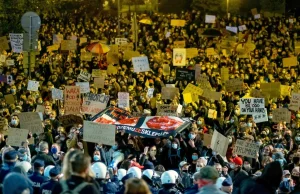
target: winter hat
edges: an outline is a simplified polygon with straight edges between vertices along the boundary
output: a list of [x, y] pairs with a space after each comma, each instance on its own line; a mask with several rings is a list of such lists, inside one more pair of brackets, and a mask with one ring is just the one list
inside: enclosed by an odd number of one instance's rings
[[227, 178], [223, 181], [222, 186], [228, 187], [226, 186], [232, 186], [233, 184], [231, 178]]
[[234, 159], [232, 160], [235, 165], [237, 165], [242, 166], [243, 162], [242, 158], [238, 157], [234, 157], [236, 158], [232, 158]]
[[11, 172], [13, 173], [9, 173], [4, 180], [3, 185], [3, 189], [2, 187], [3, 194], [19, 194], [23, 192], [24, 190], [29, 189], [31, 194], [32, 192], [33, 194], [33, 190], [31, 181], [26, 177], [20, 174], [21, 173]]

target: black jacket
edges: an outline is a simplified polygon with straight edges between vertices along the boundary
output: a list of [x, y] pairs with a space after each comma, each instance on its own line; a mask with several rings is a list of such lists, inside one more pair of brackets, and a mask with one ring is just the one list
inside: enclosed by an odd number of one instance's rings
[[54, 165], [54, 166], [56, 165], [54, 160], [51, 156], [46, 154], [42, 152], [39, 152], [37, 155], [32, 158], [32, 162], [33, 164], [36, 160], [40, 160], [44, 161], [45, 165], [45, 166]]

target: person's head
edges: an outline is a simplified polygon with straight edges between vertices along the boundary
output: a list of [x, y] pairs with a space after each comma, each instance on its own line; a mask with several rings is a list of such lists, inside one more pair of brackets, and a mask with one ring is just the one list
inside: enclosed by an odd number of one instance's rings
[[222, 165], [218, 163], [215, 163], [214, 168], [215, 168], [221, 176], [222, 173]]
[[49, 150], [49, 147], [47, 142], [43, 141], [42, 140], [39, 144], [39, 151], [44, 153], [48, 154]]
[[134, 178], [130, 178], [132, 179], [127, 180], [125, 186], [125, 193], [123, 194], [151, 194], [151, 191], [150, 191], [148, 186], [146, 182], [142, 179]]
[[148, 152], [150, 157], [154, 157], [157, 153], [157, 149], [156, 146], [152, 146], [151, 148], [150, 146], [149, 152]]
[[300, 153], [295, 153], [293, 156], [292, 160], [295, 165], [298, 165], [300, 161]]
[[19, 119], [17, 115], [12, 115], [11, 120], [11, 126], [13, 127], [17, 127], [19, 124]]
[[202, 168], [199, 174], [196, 174], [200, 176], [196, 178], [198, 179], [197, 180], [198, 188], [201, 188], [207, 185], [211, 185], [215, 184], [218, 178], [219, 178], [219, 174], [217, 170], [214, 168], [210, 166], [205, 166], [207, 167]]
[[4, 149], [2, 153], [3, 158], [2, 158], [3, 160], [2, 161], [7, 164], [15, 164], [17, 162], [18, 156], [18, 152], [12, 148], [11, 147], [7, 147], [9, 148]]
[[33, 167], [34, 165], [34, 172], [40, 172], [38, 173], [43, 174], [44, 170], [45, 164], [43, 160], [37, 160], [35, 161]]
[[100, 161], [101, 160], [101, 156], [99, 151], [97, 150], [95, 150], [93, 154], [93, 161], [96, 162]]
[[264, 167], [268, 164], [272, 162], [273, 162], [273, 161], [272, 157], [268, 156], [264, 156], [261, 163], [262, 167]]
[[231, 178], [229, 178], [225, 179], [222, 183], [221, 190], [225, 192], [226, 193], [232, 193], [233, 189], [233, 184]]
[[242, 158], [238, 157], [235, 157], [235, 159], [234, 157], [232, 161], [234, 165], [234, 170], [236, 171], [240, 170], [241, 166], [242, 168], [243, 162]]
[[60, 146], [59, 145], [55, 143], [56, 144], [52, 144], [51, 151], [52, 154], [58, 154], [60, 151]]
[[295, 167], [292, 171], [291, 173], [291, 177], [293, 180], [295, 184], [299, 184], [300, 182], [300, 171], [299, 167]]
[[19, 148], [18, 151], [18, 156], [20, 161], [27, 161], [28, 159], [28, 154], [26, 149], [24, 148]]
[[71, 150], [67, 152], [64, 158], [63, 163], [63, 167], [62, 171], [64, 176], [63, 175], [64, 180], [66, 180], [70, 178], [72, 173], [71, 162], [71, 158], [82, 151], [78, 150]]
[[75, 154], [70, 158], [71, 170], [72, 168], [72, 174], [75, 175], [80, 176], [86, 178], [89, 173], [89, 169], [91, 164], [91, 158], [83, 153], [84, 152], [79, 152]]
[[2, 191], [3, 189], [3, 194], [26, 194], [33, 193], [32, 183], [28, 178], [21, 174], [16, 172], [10, 172], [5, 178], [3, 182], [3, 186]]

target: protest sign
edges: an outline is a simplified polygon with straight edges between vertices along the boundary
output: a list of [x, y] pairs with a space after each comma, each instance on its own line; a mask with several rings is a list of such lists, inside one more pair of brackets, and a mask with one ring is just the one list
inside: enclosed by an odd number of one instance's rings
[[[92, 72], [92, 77], [99, 77], [103, 76], [102, 73], [103, 70], [97, 69], [93, 69]], [[104, 76], [105, 76], [105, 75], [104, 74]]]
[[208, 77], [206, 75], [202, 74], [201, 74], [198, 79], [197, 82], [199, 87], [206, 90], [212, 90], [212, 88], [210, 82], [208, 81]]
[[163, 74], [164, 76], [169, 75], [170, 75], [170, 65], [166, 63], [164, 63], [163, 66]]
[[63, 39], [63, 35], [61, 34], [53, 34], [53, 45], [57, 44], [61, 44], [61, 43]]
[[89, 82], [76, 82], [75, 85], [80, 87], [80, 92], [81, 94], [85, 93], [89, 93], [90, 91], [90, 89]]
[[75, 124], [83, 124], [83, 118], [77, 115], [72, 115], [72, 114], [70, 115], [64, 115], [59, 117], [59, 122], [63, 125], [61, 126], [66, 127], [73, 126]]
[[81, 45], [85, 43], [87, 43], [87, 38], [85, 37], [80, 37], [80, 43], [79, 44]]
[[7, 94], [9, 95], [5, 95], [4, 97], [7, 104], [15, 104], [15, 99], [13, 95], [11, 94]]
[[220, 92], [211, 91], [206, 89], [204, 89], [203, 92], [202, 97], [206, 98], [208, 100], [221, 101], [222, 97], [222, 93]]
[[227, 26], [226, 25], [226, 30], [227, 30], [236, 34], [237, 34], [238, 30], [238, 28], [237, 27]]
[[288, 57], [290, 58], [285, 58], [281, 59], [283, 60], [283, 67], [288, 67], [297, 66], [298, 64], [298, 62], [297, 57]]
[[251, 12], [253, 16], [257, 14], [258, 14], [257, 8], [253, 8], [252, 10], [251, 8]]
[[115, 133], [116, 129], [115, 125], [108, 124], [104, 124], [96, 123], [92, 121], [84, 121], [83, 129], [84, 127], [83, 134], [83, 140], [87, 142], [99, 143], [102, 144], [107, 145], [111, 145], [111, 146], [115, 145]]
[[37, 105], [36, 108], [35, 112], [39, 112], [43, 113], [45, 109], [46, 108], [42, 105]]
[[80, 98], [80, 87], [78, 86], [65, 86], [64, 94], [64, 98], [65, 102], [74, 103], [80, 103], [81, 99]]
[[127, 50], [128, 51], [124, 51], [123, 59], [130, 60], [133, 58], [131, 57], [139, 57], [140, 55], [141, 54], [137, 51], [133, 51]]
[[190, 83], [189, 83], [182, 93], [185, 94], [185, 93], [189, 93], [198, 95], [202, 95], [203, 94], [203, 90], [200, 88]]
[[281, 85], [280, 88], [281, 95], [285, 97], [286, 96], [290, 96], [291, 90], [291, 86], [283, 85]]
[[80, 60], [81, 59], [83, 61], [88, 61], [88, 62], [92, 61], [92, 53], [88, 52], [81, 52]]
[[195, 72], [195, 79], [196, 83], [197, 83], [201, 74], [201, 68], [200, 64], [195, 64], [195, 68], [194, 66]]
[[290, 101], [289, 109], [291, 110], [298, 111], [300, 106], [300, 94], [296, 93], [292, 93]]
[[157, 114], [155, 115], [162, 116], [177, 116], [177, 112], [178, 106], [174, 105], [166, 104], [159, 104], [157, 110]]
[[26, 142], [29, 132], [30, 131], [26, 129], [14, 128], [9, 128], [8, 133], [8, 138], [6, 140], [6, 145], [15, 146], [20, 147], [24, 141], [25, 142]]
[[173, 100], [177, 94], [178, 94], [179, 90], [178, 88], [166, 87], [162, 87], [162, 93], [161, 91], [162, 97], [162, 99], [168, 99]]
[[273, 83], [262, 83], [260, 84], [261, 88], [262, 94], [269, 94], [270, 96], [270, 98], [276, 98], [280, 97], [281, 93], [280, 95], [280, 84], [281, 86], [280, 82], [275, 82]]
[[0, 61], [1, 63], [5, 63], [6, 61], [6, 55], [0, 55]]
[[133, 57], [132, 60], [133, 65], [134, 69], [134, 72], [138, 73], [141, 72], [145, 72], [150, 71], [149, 63], [148, 58], [147, 56], [143, 56], [141, 57]]
[[120, 47], [117, 47], [124, 51], [133, 51], [134, 47], [132, 43], [127, 43], [129, 44], [124, 44], [118, 46]]
[[183, 95], [184, 102], [187, 104], [194, 102], [193, 101], [192, 97], [192, 93], [185, 93], [181, 94]]
[[126, 38], [115, 38], [115, 44], [117, 45], [121, 45], [128, 44], [128, 39]]
[[184, 80], [191, 81], [195, 81], [195, 70], [183, 69], [176, 69], [176, 80], [182, 81]]
[[185, 41], [174, 41], [174, 48], [185, 48]]
[[272, 121], [272, 122], [279, 123], [279, 122], [283, 122], [285, 121], [286, 123], [290, 123], [291, 117], [291, 112], [286, 108], [278, 108], [272, 111], [273, 116]]
[[243, 115], [251, 115], [259, 113], [260, 114], [265, 113], [265, 99], [263, 98], [241, 98], [239, 102], [240, 110], [240, 114]]
[[56, 51], [59, 49], [60, 45], [58, 44], [56, 45], [52, 45], [47, 47], [47, 52], [51, 52]]
[[250, 94], [251, 97], [258, 98], [264, 98], [263, 94], [258, 90], [256, 89], [251, 89]]
[[118, 71], [117, 67], [111, 64], [107, 67], [107, 75], [114, 75], [118, 73]]
[[63, 100], [63, 90], [57, 89], [58, 88], [53, 88], [51, 91], [52, 95], [52, 99], [59, 100]]
[[9, 50], [10, 49], [8, 43], [6, 36], [2, 36], [4, 37], [0, 37], [0, 51], [5, 50]]
[[186, 22], [185, 20], [173, 19], [171, 21], [171, 26], [177, 26], [181, 27], [185, 26]]
[[95, 87], [100, 88], [104, 88], [104, 85], [105, 77], [98, 77], [94, 78], [94, 83]]
[[107, 63], [110, 64], [119, 64], [119, 57], [117, 53], [107, 53]]
[[186, 64], [186, 49], [180, 48], [177, 48], [173, 49], [173, 65], [176, 66], [185, 66]]
[[215, 55], [216, 54], [214, 48], [207, 48], [206, 51], [207, 56]]
[[246, 25], [242, 25], [238, 27], [240, 32], [246, 31], [247, 29]]
[[217, 111], [212, 109], [209, 109], [208, 114], [208, 118], [215, 119], [217, 119]]
[[94, 115], [105, 109], [109, 100], [109, 96], [108, 95], [100, 94], [96, 94], [88, 93], [86, 97], [84, 99], [82, 106], [82, 112], [85, 114], [90, 114]]
[[27, 90], [30, 91], [38, 91], [39, 86], [39, 82], [37, 81], [29, 80], [28, 83]]
[[115, 44], [111, 45], [110, 44], [110, 49], [108, 53], [119, 54], [119, 46]]
[[187, 48], [186, 51], [186, 58], [193, 58], [198, 56], [198, 49], [196, 48]]
[[222, 67], [221, 70], [221, 79], [222, 83], [223, 83], [228, 80], [229, 80], [229, 68], [227, 67]]
[[255, 16], [254, 14], [254, 19], [260, 19], [261, 15], [260, 14], [256, 14]]
[[18, 115], [20, 122], [20, 128], [24, 129], [28, 129], [32, 134], [36, 133], [37, 134], [44, 133], [44, 128], [43, 130], [42, 122], [38, 113], [39, 112], [23, 112], [19, 114]]
[[64, 51], [70, 51], [75, 50], [77, 49], [77, 45], [75, 40], [62, 40], [61, 43], [61, 50]]
[[237, 155], [239, 155], [252, 158], [257, 158], [259, 153], [259, 145], [257, 143], [253, 142], [245, 141], [238, 139], [237, 138], [234, 150], [234, 153]]
[[225, 81], [225, 87], [227, 92], [231, 92], [242, 91], [244, 88], [244, 84], [242, 80], [237, 78], [233, 79], [232, 79]]
[[23, 49], [23, 34], [21, 33], [9, 33], [10, 40], [12, 51], [16, 53], [22, 53]]
[[224, 136], [216, 130], [214, 130], [214, 131], [211, 143], [211, 149], [216, 152], [222, 156], [226, 156], [226, 154], [228, 147], [229, 142], [228, 138]]
[[82, 69], [78, 77], [78, 79], [82, 79], [81, 80], [89, 82], [91, 77], [91, 74], [87, 72], [84, 72]]
[[254, 122], [256, 123], [260, 123], [268, 121], [268, 117], [267, 110], [265, 107], [265, 112], [263, 113], [258, 114], [256, 113], [252, 115], [253, 119]]
[[130, 107], [129, 98], [129, 93], [125, 92], [118, 92], [118, 107], [121, 108], [128, 108]]
[[216, 16], [214, 15], [205, 15], [205, 23], [215, 23], [216, 21]]
[[205, 133], [204, 132], [203, 139], [203, 145], [207, 147], [209, 146], [210, 148], [211, 144], [211, 143], [213, 135]]
[[153, 96], [154, 88], [148, 88], [147, 95], [148, 98], [153, 98]]

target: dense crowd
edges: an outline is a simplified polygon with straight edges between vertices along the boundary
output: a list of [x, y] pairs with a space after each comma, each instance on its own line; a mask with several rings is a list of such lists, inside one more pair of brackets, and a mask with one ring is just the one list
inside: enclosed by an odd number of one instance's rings
[[[35, 66], [29, 70], [23, 67], [23, 55], [6, 51], [1, 51], [9, 59], [15, 59], [15, 66], [0, 66], [0, 73], [13, 76], [14, 84], [1, 83], [1, 115], [4, 119], [4, 125], [1, 134], [0, 142], [2, 166], [0, 173], [0, 180], [3, 194], [35, 193], [33, 194], [64, 193], [146, 194], [151, 193], [167, 194], [184, 193], [188, 194], [197, 193], [204, 194], [227, 193], [241, 194], [296, 193], [300, 193], [300, 134], [298, 130], [300, 126], [300, 111], [292, 111], [290, 122], [272, 123], [272, 111], [278, 108], [289, 108], [291, 93], [300, 87], [299, 66], [283, 67], [282, 58], [296, 56], [297, 31], [300, 27], [299, 20], [295, 18], [279, 17], [255, 19], [251, 18], [231, 17], [230, 19], [218, 18], [215, 24], [206, 24], [203, 15], [196, 11], [168, 15], [154, 14], [150, 16], [139, 15], [138, 19], [149, 18], [153, 21], [151, 25], [139, 23], [137, 51], [148, 56], [151, 71], [143, 73], [135, 73], [131, 61], [123, 58], [124, 51], [119, 50], [119, 64], [114, 64], [118, 71], [116, 75], [106, 75], [103, 88], [96, 88], [92, 79], [90, 81], [90, 92], [99, 94], [103, 93], [110, 96], [108, 106], [118, 106], [118, 92], [130, 92], [130, 111], [142, 113], [146, 115], [156, 115], [158, 104], [183, 105], [180, 117], [189, 117], [192, 121], [191, 126], [173, 137], [163, 138], [143, 138], [120, 131], [116, 131], [116, 141], [114, 146], [104, 145], [100, 142], [89, 146], [80, 135], [81, 123], [65, 128], [58, 119], [65, 114], [63, 102], [51, 99], [51, 90], [55, 88], [63, 90], [65, 86], [75, 85], [81, 71], [92, 73], [93, 69], [106, 69], [109, 65], [106, 60], [106, 54], [94, 56], [91, 62], [80, 61], [80, 51], [86, 47], [77, 41], [77, 50], [73, 52], [47, 51], [47, 46], [53, 45], [53, 34], [62, 34], [65, 39], [72, 36], [85, 37], [89, 40], [105, 40], [107, 45], [113, 45], [118, 34], [117, 18], [103, 15], [89, 19], [84, 12], [57, 15], [47, 14], [41, 15], [42, 25], [39, 31], [39, 39], [41, 43], [41, 52], [37, 55]], [[207, 76], [212, 90], [222, 93], [222, 101], [212, 101], [201, 98], [186, 104], [181, 93], [189, 83], [198, 84], [194, 82], [176, 80], [176, 67], [172, 63], [172, 49], [175, 41], [185, 41], [185, 48], [197, 48], [198, 56], [186, 60], [187, 69], [193, 69], [200, 63], [201, 74]], [[269, 121], [255, 124], [252, 115], [240, 115], [239, 100], [245, 96], [251, 96], [250, 91], [254, 89], [260, 90], [260, 83], [278, 82], [292, 87], [290, 93], [277, 98], [265, 98]], [[38, 135], [29, 133], [28, 138], [35, 141], [24, 141], [18, 148], [6, 144], [8, 128], [20, 128], [19, 112], [34, 112], [38, 104], [44, 106], [43, 119], [44, 133]], [[229, 40], [230, 32], [214, 37], [200, 35], [208, 28], [220, 29], [229, 26], [242, 26], [247, 27], [240, 38], [234, 38], [233, 43], [224, 54], [219, 45]], [[203, 143], [203, 134], [213, 134], [215, 129], [230, 140], [226, 156], [222, 156]], [[221, 67], [228, 67], [230, 78], [241, 78], [244, 83], [244, 90], [237, 92], [227, 92], [221, 80]], [[260, 148], [256, 158], [235, 155], [234, 148], [237, 139], [256, 143]], [[179, 90], [180, 95], [171, 100], [163, 100], [161, 93], [162, 84], [174, 84]], [[133, 32], [129, 17], [122, 18], [120, 33], [134, 46]], [[32, 71], [30, 80], [40, 81], [39, 92], [27, 91], [28, 71]], [[252, 42], [257, 48], [241, 55], [236, 47]], [[186, 19], [185, 27], [175, 27], [170, 25], [170, 19]], [[15, 104], [8, 104], [2, 96], [12, 93]], [[208, 118], [208, 109], [217, 110], [217, 119]], [[163, 74], [163, 64], [170, 64], [170, 75]], [[215, 48], [215, 55], [207, 56], [206, 48]], [[154, 95], [150, 99], [147, 93], [149, 87], [154, 88]], [[84, 119], [89, 119], [91, 115], [82, 115]]]

